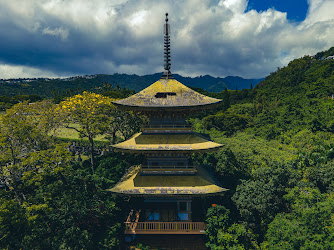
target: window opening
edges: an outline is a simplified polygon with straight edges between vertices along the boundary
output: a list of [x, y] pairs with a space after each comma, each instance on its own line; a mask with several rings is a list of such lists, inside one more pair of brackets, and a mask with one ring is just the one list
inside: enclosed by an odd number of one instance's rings
[[187, 211], [187, 202], [179, 202], [179, 211]]
[[159, 92], [154, 96], [157, 98], [167, 98], [167, 96], [176, 96], [176, 93], [174, 92]]

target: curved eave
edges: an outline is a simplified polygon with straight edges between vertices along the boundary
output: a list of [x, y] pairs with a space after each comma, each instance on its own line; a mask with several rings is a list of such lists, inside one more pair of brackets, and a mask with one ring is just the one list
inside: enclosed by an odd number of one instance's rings
[[[145, 109], [187, 109], [191, 108], [204, 109], [211, 107], [213, 105], [219, 104], [222, 100], [203, 95], [186, 86], [174, 79], [160, 79], [146, 88], [139, 92], [133, 95], [123, 99], [113, 102], [116, 105], [125, 109], [138, 109], [136, 110]], [[163, 97], [157, 95], [165, 93], [167, 95]]]
[[197, 153], [202, 152], [200, 153], [215, 151], [220, 149], [226, 145], [222, 144], [218, 145], [220, 146], [210, 148], [200, 149], [145, 149], [127, 148], [117, 147], [113, 145], [111, 145], [115, 150], [120, 152], [136, 154], [145, 153], [153, 153], [162, 152], [160, 153], [169, 152], [176, 152], [193, 153]]
[[145, 197], [173, 197], [178, 196], [179, 198], [182, 197], [194, 197], [213, 196], [222, 195], [227, 191], [230, 189], [222, 188], [218, 191], [209, 193], [210, 192], [195, 192], [192, 190], [186, 190], [182, 188], [179, 189], [179, 191], [176, 189], [170, 189], [158, 188], [156, 189], [152, 189], [150, 190], [146, 189], [142, 189], [139, 191], [121, 191], [123, 192], [116, 191], [112, 189], [107, 189], [106, 191], [110, 192], [113, 194], [121, 196]]
[[224, 145], [216, 143], [212, 141], [208, 140], [197, 134], [193, 133], [179, 134], [181, 133], [169, 134], [162, 133], [160, 134], [138, 133], [128, 140], [118, 144], [112, 145], [116, 150], [133, 153], [166, 152], [187, 152], [191, 153], [196, 152], [203, 152], [208, 151], [217, 150], [224, 146]]
[[159, 111], [157, 112], [166, 111], [175, 111], [200, 110], [204, 110], [211, 109], [217, 106], [222, 103], [222, 99], [218, 101], [213, 103], [199, 105], [169, 106], [164, 106], [136, 105], [130, 105], [113, 102], [112, 103], [120, 109], [128, 111], [139, 111], [143, 112], [148, 111]]

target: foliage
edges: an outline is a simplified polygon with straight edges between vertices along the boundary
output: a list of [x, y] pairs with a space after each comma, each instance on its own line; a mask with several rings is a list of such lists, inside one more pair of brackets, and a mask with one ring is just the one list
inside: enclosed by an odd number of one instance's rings
[[139, 244], [136, 244], [136, 248], [142, 250], [150, 250], [150, 247], [145, 245], [141, 243], [137, 243]]
[[230, 217], [230, 211], [223, 206], [214, 204], [213, 207], [209, 208], [207, 214], [207, 226], [206, 233], [209, 239], [207, 246], [213, 249], [219, 250], [228, 249], [255, 249], [257, 248], [256, 244], [254, 240], [254, 236], [251, 231], [247, 229], [243, 224], [233, 223]]
[[269, 226], [266, 236], [269, 248], [272, 249], [282, 249], [282, 247], [288, 249], [333, 249], [334, 245], [333, 241], [334, 233], [334, 226], [333, 222], [334, 210], [334, 200], [332, 195], [321, 194], [319, 190], [317, 189], [305, 187], [295, 187], [285, 196], [293, 209], [291, 213], [282, 213], [278, 214]]
[[224, 183], [225, 188], [231, 188], [235, 189], [236, 186], [239, 179], [249, 176], [250, 172], [250, 168], [249, 168], [241, 162], [237, 160], [233, 152], [228, 149], [224, 149], [217, 152], [200, 155], [194, 155], [193, 158], [195, 162], [199, 165], [204, 165], [208, 167], [208, 168], [213, 167], [213, 169], [221, 183]]
[[[76, 170], [66, 164], [63, 169], [59, 169], [55, 171], [35, 171], [24, 176], [23, 182], [29, 192], [26, 193], [26, 201], [20, 206], [18, 203], [14, 204], [11, 200], [6, 197], [4, 192], [0, 193], [3, 205], [0, 211], [0, 221], [5, 221], [7, 217], [12, 217], [11, 213], [16, 212], [15, 216], [19, 216], [16, 223], [19, 223], [25, 233], [17, 234], [20, 232], [15, 225], [15, 221], [7, 219], [7, 223], [3, 223], [4, 230], [0, 230], [11, 239], [7, 241], [1, 241], [0, 247], [13, 249], [17, 248], [32, 249], [59, 248], [89, 249], [93, 248], [100, 249], [110, 249], [119, 244], [118, 235], [120, 231], [120, 211], [116, 205], [116, 199], [105, 192], [96, 186], [93, 176], [89, 175], [89, 171], [83, 169], [79, 166], [75, 166]], [[5, 209], [10, 205], [12, 209]]]
[[5, 114], [1, 116], [0, 145], [0, 162], [1, 166], [0, 171], [0, 180], [13, 194], [20, 204], [25, 200], [25, 192], [24, 187], [21, 182], [21, 179], [26, 172], [29, 171], [30, 166], [28, 166], [24, 163], [26, 159], [40, 152], [46, 151], [53, 146], [49, 137], [44, 133], [48, 131], [48, 126], [45, 125], [45, 116], [39, 116], [33, 115], [36, 110], [37, 106], [32, 106], [25, 102], [15, 105], [10, 109], [7, 110]]
[[5, 96], [0, 96], [0, 109], [1, 111], [5, 111], [6, 109], [10, 108], [14, 105], [25, 101], [28, 101], [32, 103], [38, 101], [42, 100], [42, 99], [39, 95], [33, 94], [29, 94], [31, 95], [20, 95], [12, 96], [3, 95]]
[[[118, 199], [105, 192], [100, 185], [107, 178], [111, 183], [115, 183], [120, 177], [121, 173], [115, 174], [114, 165], [107, 165], [112, 175], [97, 171], [95, 176], [90, 175], [89, 168], [84, 168], [85, 164], [79, 165], [70, 163], [70, 155], [63, 145], [56, 145], [56, 147], [30, 154], [21, 165], [27, 170], [21, 174], [20, 190], [25, 194], [21, 204], [13, 199], [15, 193], [11, 191], [0, 190], [0, 198], [1, 202], [0, 213], [1, 228], [0, 233], [1, 239], [0, 248], [19, 249], [71, 248], [90, 249], [112, 249], [119, 244], [121, 221], [125, 216], [119, 208]], [[104, 162], [108, 163], [108, 157], [104, 157]], [[128, 162], [131, 157], [127, 156]]]
[[23, 239], [26, 232], [28, 222], [24, 214], [23, 209], [14, 199], [10, 199], [11, 197], [4, 194], [3, 196], [0, 196], [0, 248], [18, 249], [20, 247], [20, 243]]
[[[202, 164], [212, 165], [223, 186], [231, 188], [227, 196], [232, 198], [234, 204], [224, 201], [236, 221], [232, 221], [242, 225], [255, 233], [254, 240], [264, 249], [332, 249], [333, 235], [333, 190], [334, 185], [333, 166], [333, 128], [334, 103], [331, 97], [334, 93], [334, 60], [321, 60], [322, 56], [333, 55], [333, 47], [329, 50], [318, 54], [313, 58], [307, 56], [293, 61], [287, 66], [272, 73], [253, 89], [241, 91], [229, 91], [228, 101], [224, 92], [210, 95], [230, 103], [230, 107], [215, 112], [201, 119], [192, 119], [191, 122], [198, 132], [206, 132], [217, 142], [227, 145], [224, 153], [210, 153], [205, 156], [195, 157]], [[234, 172], [228, 167], [231, 162], [245, 170], [244, 174]], [[221, 236], [215, 232], [209, 242], [214, 242], [213, 250]], [[230, 149], [234, 158], [226, 158], [226, 153]], [[234, 119], [243, 117], [246, 122], [238, 121], [234, 123]], [[231, 173], [230, 179], [221, 177]], [[218, 217], [213, 219], [220, 221]]]
[[211, 128], [215, 128], [221, 131], [225, 132], [225, 135], [229, 136], [236, 132], [237, 131], [244, 130], [247, 126], [249, 122], [250, 118], [246, 115], [243, 115], [227, 112], [223, 113], [219, 113], [216, 115], [212, 115], [205, 117], [202, 121], [202, 125], [205, 129], [210, 130]]
[[[266, 166], [272, 162], [279, 162], [286, 163], [290, 161], [296, 160], [298, 157], [298, 149], [290, 145], [284, 144], [276, 140], [272, 140], [268, 141], [258, 136], [243, 132], [239, 132], [234, 135], [230, 137], [223, 136], [219, 131], [212, 130], [208, 133], [210, 133], [212, 139], [219, 143], [225, 145], [226, 150], [230, 150], [233, 154], [237, 160], [244, 168], [253, 169], [260, 167]], [[213, 162], [210, 164], [214, 164]]]
[[135, 159], [131, 156], [123, 156], [123, 163], [120, 156], [105, 156], [102, 160], [98, 158], [98, 172], [92, 176], [89, 170], [90, 165], [85, 162], [81, 164], [75, 163], [70, 153], [67, 149], [67, 143], [62, 143], [51, 136], [53, 131], [60, 126], [65, 116], [51, 102], [43, 101], [30, 105], [26, 102], [20, 103], [7, 110], [5, 114], [1, 115], [0, 146], [1, 153], [0, 166], [0, 249], [7, 249], [93, 249], [114, 249], [120, 242], [121, 223], [124, 216], [119, 199], [104, 191], [118, 181], [125, 170]]
[[[90, 154], [92, 174], [95, 170], [94, 157], [94, 139], [96, 136], [104, 134], [110, 122], [110, 118], [115, 108], [112, 103], [112, 99], [93, 93], [83, 92], [83, 94], [68, 98], [67, 100], [60, 103], [59, 106], [58, 112], [66, 117], [64, 121], [66, 128], [72, 129], [78, 132], [80, 137], [84, 137], [88, 138], [90, 145]], [[74, 126], [71, 124], [78, 124], [78, 126]]]
[[232, 199], [236, 205], [241, 217], [246, 224], [254, 230], [254, 232], [261, 236], [267, 229], [268, 224], [272, 221], [277, 213], [287, 210], [287, 205], [283, 197], [286, 193], [286, 188], [292, 186], [294, 182], [301, 178], [294, 173], [290, 166], [280, 166], [276, 164], [272, 164], [269, 168], [260, 168], [252, 173], [252, 179], [242, 181], [238, 186], [232, 198]]
[[95, 172], [98, 177], [97, 180], [101, 188], [105, 189], [110, 188], [116, 184], [121, 178], [129, 166], [137, 165], [141, 164], [144, 160], [142, 156], [134, 156], [127, 154], [117, 153], [113, 153], [109, 154], [105, 157], [103, 156], [98, 158], [98, 166]]

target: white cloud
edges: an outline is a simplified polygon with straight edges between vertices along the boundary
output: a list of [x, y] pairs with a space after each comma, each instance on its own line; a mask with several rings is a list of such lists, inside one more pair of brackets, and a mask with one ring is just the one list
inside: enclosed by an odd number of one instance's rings
[[137, 27], [143, 24], [145, 20], [145, 18], [147, 18], [148, 11], [144, 10], [143, 10], [136, 12], [130, 16], [129, 22], [131, 26]]
[[[59, 74], [56, 74], [51, 71], [47, 70], [42, 70], [37, 68], [26, 66], [18, 65], [14, 65], [0, 64], [0, 79], [19, 78], [24, 78], [45, 77], [59, 77]], [[70, 75], [61, 75], [64, 77]]]
[[[0, 60], [11, 65], [25, 65], [29, 59], [29, 64], [35, 69], [51, 68], [54, 74], [63, 74], [63, 72], [75, 72], [79, 74], [102, 73], [135, 73], [140, 74], [153, 73], [162, 69], [163, 42], [162, 27], [164, 20], [164, 13], [168, 11], [172, 32], [171, 36], [172, 56], [172, 71], [190, 75], [210, 74], [218, 76], [235, 75], [246, 77], [262, 77], [282, 66], [286, 65], [292, 59], [327, 49], [334, 45], [334, 15], [331, 11], [334, 7], [334, 0], [309, 0], [309, 9], [306, 19], [300, 23], [293, 23], [286, 19], [288, 14], [271, 9], [261, 12], [251, 10], [246, 12], [248, 1], [244, 0], [131, 0], [65, 0], [10, 0], [0, 0], [0, 28], [9, 29], [0, 45]], [[57, 43], [56, 39], [50, 39], [50, 36], [58, 37], [67, 43]], [[14, 50], [21, 53], [19, 57], [12, 56]], [[20, 72], [24, 75], [24, 71], [8, 69], [8, 72]], [[26, 69], [26, 72], [39, 74], [40, 72]], [[22, 33], [26, 37], [19, 37]]]
[[310, 0], [309, 3], [310, 4], [309, 11], [308, 15], [304, 23], [307, 25], [311, 25], [319, 22], [322, 23], [328, 21], [333, 22], [334, 18], [334, 11], [333, 13], [334, 7], [334, 1], [314, 0]]
[[233, 12], [240, 13], [245, 11], [247, 7], [248, 1], [242, 0], [220, 0], [219, 4], [217, 5], [224, 6], [229, 9], [233, 11]]
[[42, 33], [46, 35], [50, 35], [52, 36], [59, 37], [63, 40], [66, 40], [69, 34], [69, 31], [68, 30], [61, 27], [55, 28], [56, 29], [52, 29], [48, 27], [42, 30]]

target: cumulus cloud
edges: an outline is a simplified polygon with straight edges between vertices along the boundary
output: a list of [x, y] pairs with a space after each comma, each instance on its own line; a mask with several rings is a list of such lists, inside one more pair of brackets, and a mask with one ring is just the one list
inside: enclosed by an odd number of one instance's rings
[[47, 27], [42, 30], [43, 35], [44, 34], [47, 35], [56, 36], [54, 37], [59, 37], [63, 40], [66, 40], [69, 34], [69, 31], [60, 27], [52, 29], [49, 27]]
[[[1, 79], [20, 78], [25, 78], [44, 77], [59, 77], [59, 75], [49, 71], [31, 67], [2, 64], [1, 66], [0, 64], [0, 77]], [[64, 74], [66, 75], [62, 75], [63, 77], [70, 76], [72, 76]]]
[[48, 74], [52, 76], [74, 74], [117, 73], [146, 74], [162, 71], [163, 63], [163, 45], [162, 26], [164, 22], [164, 13], [168, 11], [172, 30], [171, 40], [172, 50], [172, 72], [193, 76], [203, 74], [219, 76], [236, 75], [249, 78], [263, 77], [277, 68], [285, 65], [292, 59], [330, 48], [334, 44], [333, 21], [334, 16], [331, 12], [334, 7], [334, 2], [330, 0], [308, 0], [309, 9], [305, 20], [299, 23], [289, 21], [286, 13], [271, 9], [259, 12], [247, 8], [248, 0], [144, 0], [140, 1], [130, 0], [85, 0], [24, 0], [0, 0], [0, 30], [3, 35], [0, 41], [0, 65], [12, 65], [6, 74], [6, 67], [1, 66], [0, 77], [23, 74], [25, 69], [30, 74]]

